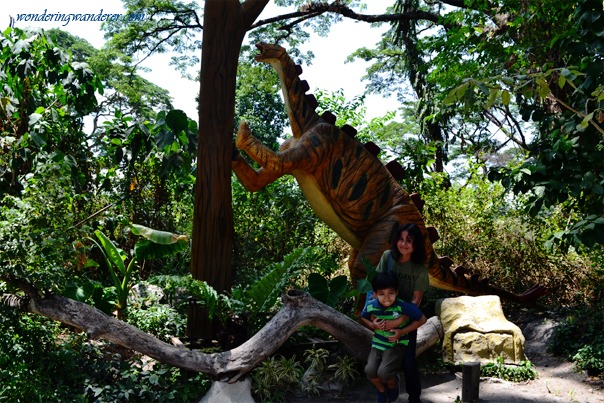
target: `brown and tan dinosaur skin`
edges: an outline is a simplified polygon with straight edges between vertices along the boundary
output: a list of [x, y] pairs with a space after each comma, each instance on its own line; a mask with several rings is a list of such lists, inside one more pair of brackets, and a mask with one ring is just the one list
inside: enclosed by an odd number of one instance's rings
[[271, 64], [279, 76], [292, 129], [293, 136], [283, 143], [278, 153], [273, 152], [254, 137], [245, 121], [240, 125], [235, 144], [238, 149], [244, 152], [262, 168], [255, 170], [240, 155], [233, 159], [233, 169], [241, 183], [251, 192], [261, 189], [283, 175], [290, 174], [295, 177], [315, 213], [353, 248], [349, 263], [350, 275], [353, 283], [367, 275], [361, 256], [365, 256], [372, 265], [377, 265], [383, 253], [389, 246], [392, 229], [400, 223], [416, 223], [424, 235], [431, 286], [472, 294], [496, 294], [519, 301], [535, 298], [543, 294], [536, 289], [521, 295], [512, 294], [466, 275], [457, 275], [449, 269], [450, 264], [442, 265], [434, 251], [421, 214], [409, 195], [398, 183], [377, 157], [354, 138], [350, 127], [341, 129], [315, 113], [316, 101], [312, 95], [306, 95], [309, 86], [298, 78], [302, 70], [295, 65], [284, 49], [276, 45], [257, 44], [260, 53], [255, 60]]

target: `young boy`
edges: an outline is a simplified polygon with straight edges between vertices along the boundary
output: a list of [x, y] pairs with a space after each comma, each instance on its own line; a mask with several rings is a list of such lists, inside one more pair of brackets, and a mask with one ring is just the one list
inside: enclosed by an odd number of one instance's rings
[[[377, 403], [393, 402], [397, 399], [399, 392], [396, 375], [401, 370], [401, 364], [405, 348], [409, 341], [407, 334], [418, 328], [426, 322], [426, 318], [415, 304], [405, 302], [397, 298], [398, 292], [398, 280], [395, 274], [388, 272], [377, 273], [372, 283], [374, 299], [369, 302], [361, 314], [361, 320], [366, 326], [374, 331], [371, 350], [365, 370], [367, 376], [377, 389]], [[386, 321], [395, 319], [401, 316], [407, 316], [408, 320], [403, 322], [400, 326], [390, 331], [384, 331]]]

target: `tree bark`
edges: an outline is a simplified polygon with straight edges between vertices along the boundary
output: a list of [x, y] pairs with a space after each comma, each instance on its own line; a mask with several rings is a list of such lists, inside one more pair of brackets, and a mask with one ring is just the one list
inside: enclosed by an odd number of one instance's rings
[[[233, 226], [231, 183], [231, 156], [237, 68], [241, 45], [246, 32], [268, 2], [268, 0], [249, 0], [241, 4], [238, 0], [206, 0], [204, 11], [204, 25], [200, 82], [199, 123], [197, 164], [194, 214], [192, 234], [192, 249], [191, 272], [194, 278], [205, 281], [219, 292], [230, 289], [232, 282], [231, 262], [232, 258]], [[198, 331], [198, 337], [210, 337], [210, 325], [207, 320]]]
[[[100, 338], [139, 352], [166, 364], [192, 371], [205, 373], [217, 380], [235, 382], [272, 354], [301, 326], [312, 325], [324, 330], [342, 342], [352, 356], [362, 362], [366, 362], [371, 346], [372, 332], [357, 322], [301, 291], [293, 290], [282, 296], [283, 306], [271, 320], [256, 334], [242, 345], [231, 350], [219, 353], [207, 354], [165, 343], [133, 326], [109, 316], [89, 305], [56, 295], [31, 300], [28, 307], [29, 311], [72, 326], [86, 332], [89, 338], [94, 339]], [[431, 317], [428, 322], [418, 329], [418, 341], [417, 354], [420, 354], [438, 341], [442, 336], [442, 326], [437, 317]]]
[[350, 351], [351, 355], [360, 360], [365, 360], [369, 352], [372, 333], [360, 324], [300, 291], [291, 291], [283, 296], [283, 307], [259, 332], [239, 347], [220, 353], [206, 354], [165, 343], [131, 325], [109, 316], [89, 305], [56, 295], [31, 300], [28, 309], [32, 312], [61, 322], [82, 330], [92, 339], [100, 338], [142, 353], [169, 365], [197, 372], [203, 372], [218, 380], [235, 382], [272, 354], [301, 326], [313, 325], [326, 331], [342, 342]]

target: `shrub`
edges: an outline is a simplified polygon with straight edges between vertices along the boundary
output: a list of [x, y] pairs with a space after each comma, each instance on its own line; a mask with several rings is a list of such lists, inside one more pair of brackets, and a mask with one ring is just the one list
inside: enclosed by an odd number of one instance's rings
[[588, 373], [600, 373], [604, 372], [604, 335], [601, 331], [602, 322], [604, 321], [604, 306], [597, 306], [595, 307], [585, 307], [582, 309], [578, 309], [567, 315], [563, 322], [555, 328], [551, 344], [549, 346], [549, 350], [553, 353], [564, 357], [574, 362], [578, 369], [588, 371]]
[[143, 331], [149, 333], [162, 340], [169, 341], [172, 336], [179, 336], [185, 333], [187, 318], [183, 315], [179, 314], [176, 310], [168, 305], [162, 304], [156, 304], [147, 307], [143, 305], [139, 306], [131, 306], [129, 310], [128, 322]]
[[502, 357], [500, 355], [495, 362], [481, 366], [481, 374], [482, 376], [499, 378], [507, 381], [520, 382], [537, 379], [537, 372], [530, 361], [521, 361], [519, 365], [505, 365]]

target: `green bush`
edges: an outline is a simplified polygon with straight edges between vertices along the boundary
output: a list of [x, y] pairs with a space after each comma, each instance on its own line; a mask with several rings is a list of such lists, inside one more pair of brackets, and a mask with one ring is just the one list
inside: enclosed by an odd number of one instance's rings
[[63, 328], [58, 323], [36, 315], [21, 314], [0, 304], [0, 315], [3, 319], [0, 323], [0, 401], [23, 402], [41, 401], [98, 402], [141, 401], [197, 401], [209, 388], [210, 382], [203, 374], [187, 375], [180, 370], [157, 363], [148, 370], [136, 355], [129, 359], [126, 355], [109, 352], [115, 347], [108, 343], [88, 341], [83, 333], [75, 334]]
[[548, 236], [563, 227], [569, 215], [561, 209], [553, 209], [535, 218], [528, 217], [523, 210], [524, 199], [519, 196], [511, 200], [499, 183], [489, 181], [478, 172], [478, 167], [474, 167], [474, 172], [465, 183], [454, 183], [449, 187], [442, 186], [444, 179], [437, 176], [425, 181], [421, 190], [421, 195], [425, 202], [424, 210], [426, 224], [436, 227], [441, 239], [434, 245], [438, 255], [451, 257], [455, 266], [461, 265], [493, 284], [512, 292], [520, 293], [537, 283], [548, 288], [549, 294], [542, 297], [542, 301], [560, 306], [591, 303], [597, 300], [598, 294], [597, 285], [603, 274], [598, 274], [597, 251], [572, 251], [568, 253], [546, 247]]
[[155, 304], [150, 306], [138, 305], [129, 307], [128, 322], [143, 331], [149, 333], [162, 340], [169, 341], [171, 337], [184, 335], [186, 327], [187, 320], [185, 316], [180, 314], [176, 309], [164, 304]]
[[301, 364], [294, 357], [286, 358], [282, 356], [270, 357], [263, 361], [261, 365], [252, 372], [253, 391], [263, 402], [274, 401], [285, 401], [287, 396], [292, 393], [298, 386], [304, 370]]
[[578, 309], [567, 315], [563, 322], [555, 328], [551, 344], [549, 346], [549, 351], [573, 361], [578, 369], [587, 371], [596, 374], [604, 372], [604, 335], [601, 330], [602, 323], [604, 320], [604, 306], [598, 306], [591, 308], [586, 306], [582, 309]]
[[507, 381], [522, 382], [536, 379], [537, 375], [537, 372], [530, 361], [521, 361], [519, 365], [505, 365], [502, 357], [500, 355], [494, 363], [489, 363], [481, 367], [481, 374], [482, 376], [499, 378]]
[[262, 402], [277, 402], [288, 401], [288, 397], [295, 393], [304, 392], [310, 395], [320, 395], [324, 383], [336, 382], [343, 386], [349, 384], [360, 375], [356, 368], [358, 363], [353, 357], [337, 355], [332, 356], [328, 350], [321, 348], [312, 348], [304, 352], [304, 360], [305, 366], [293, 356], [289, 358], [281, 356], [269, 357], [258, 367], [252, 372], [253, 392]]
[[77, 366], [77, 352], [71, 348], [67, 342], [64, 348], [56, 344], [55, 335], [60, 331], [57, 323], [35, 315], [23, 315], [0, 304], [0, 315], [2, 319], [0, 323], [0, 401], [24, 402], [37, 401], [75, 401], [72, 397], [72, 389], [81, 379], [79, 370]]

